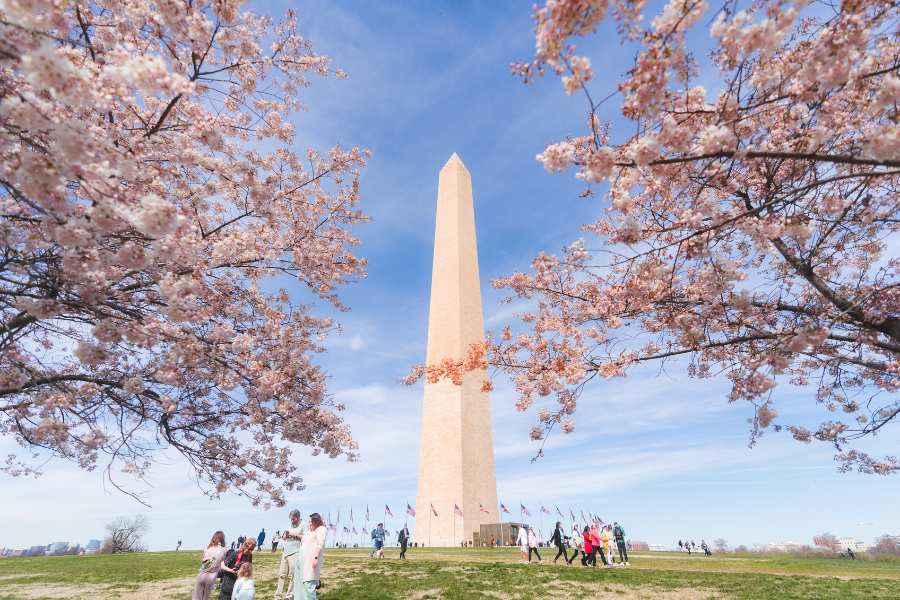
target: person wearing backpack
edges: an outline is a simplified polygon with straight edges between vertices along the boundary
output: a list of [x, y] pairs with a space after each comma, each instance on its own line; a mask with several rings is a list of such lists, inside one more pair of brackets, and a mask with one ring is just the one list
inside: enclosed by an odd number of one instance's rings
[[384, 551], [383, 551], [385, 540], [385, 531], [381, 522], [373, 532], [373, 537], [374, 541], [373, 546], [373, 552], [377, 552], [376, 558], [384, 558]]
[[631, 565], [628, 561], [627, 550], [625, 542], [625, 535], [623, 527], [616, 522], [614, 523], [613, 533], [619, 553], [620, 563], [629, 566]]
[[192, 600], [207, 600], [211, 594], [221, 565], [225, 557], [226, 552], [225, 547], [226, 543], [223, 531], [217, 531], [212, 537], [210, 543], [205, 550], [202, 558], [201, 565], [192, 596]]

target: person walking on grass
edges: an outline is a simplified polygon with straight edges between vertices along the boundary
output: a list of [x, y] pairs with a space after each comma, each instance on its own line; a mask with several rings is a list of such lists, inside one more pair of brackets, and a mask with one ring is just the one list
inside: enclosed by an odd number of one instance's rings
[[264, 528], [263, 528], [257, 537], [257, 546], [261, 552], [263, 548], [263, 544], [266, 537], [266, 534]]
[[604, 533], [605, 537], [607, 552], [607, 557], [609, 561], [611, 566], [616, 567], [615, 556], [615, 544], [613, 531], [613, 527], [611, 524], [606, 526]]
[[561, 554], [569, 565], [568, 557], [565, 544], [565, 540], [570, 538], [563, 533], [561, 522], [556, 522], [556, 527], [552, 535], [551, 540], [558, 550], [557, 554], [552, 563], [555, 565]]
[[517, 538], [517, 544], [520, 548], [520, 553], [521, 557], [518, 563], [529, 564], [529, 559], [527, 558], [528, 548], [528, 533], [523, 524], [523, 526], [519, 528]]
[[[292, 510], [289, 516], [290, 524], [282, 535], [284, 540], [282, 557], [279, 569], [279, 577], [275, 593], [274, 600], [293, 599], [295, 581], [294, 583], [295, 562], [304, 536], [308, 531], [307, 523], [301, 519], [301, 513], [297, 510]], [[282, 594], [287, 579], [287, 587], [286, 594]]]
[[232, 596], [232, 600], [254, 600], [255, 590], [255, 585], [253, 577], [253, 566], [249, 563], [243, 563], [238, 571], [238, 578], [235, 584]]
[[210, 542], [203, 554], [199, 571], [192, 596], [192, 600], [207, 600], [213, 590], [220, 567], [225, 557], [226, 552], [225, 548], [226, 544], [223, 531], [217, 531], [212, 537]]
[[690, 557], [692, 555], [690, 542], [685, 542], [685, 547]]
[[583, 540], [583, 546], [581, 564], [584, 566], [596, 566], [595, 564], [591, 565], [591, 560], [596, 560], [592, 553], [594, 552], [591, 535], [590, 528], [585, 526], [580, 536]]
[[590, 530], [592, 548], [593, 552], [591, 556], [591, 561], [594, 567], [596, 567], [596, 553], [599, 552], [601, 556], [601, 562], [606, 566], [607, 564], [606, 559], [603, 553], [602, 542], [601, 536], [598, 530], [596, 523], [592, 524], [591, 531]]
[[319, 513], [311, 513], [309, 520], [309, 532], [305, 536], [295, 564], [295, 582], [293, 600], [316, 600], [317, 596], [316, 590], [324, 558], [324, 550], [328, 531]]
[[244, 563], [252, 563], [252, 553], [256, 546], [256, 541], [253, 539], [249, 539], [243, 543], [238, 552], [229, 554], [220, 567], [223, 572], [219, 596], [219, 600], [231, 600], [239, 569]]
[[625, 533], [623, 527], [616, 522], [614, 526], [613, 533], [618, 550], [620, 561], [620, 563], [629, 566], [631, 565], [628, 561], [627, 550], [625, 542]]
[[373, 541], [374, 539], [373, 547], [373, 552], [377, 552], [376, 558], [384, 558], [385, 531], [381, 522], [373, 532]]
[[271, 553], [275, 553], [277, 551], [277, 547], [280, 540], [281, 532], [277, 530], [273, 537], [272, 542]]
[[582, 555], [581, 562], [584, 566], [586, 557], [585, 552], [587, 551], [583, 547], [583, 536], [578, 526], [577, 522], [573, 522], [572, 527], [571, 538], [572, 544], [574, 547], [573, 555], [567, 560], [567, 564], [570, 566], [577, 556], [580, 549]]
[[399, 531], [399, 540], [401, 549], [400, 556], [400, 560], [405, 559], [405, 554], [407, 550], [409, 539], [410, 537], [408, 529], [407, 524], [404, 524], [403, 528]]
[[538, 546], [537, 537], [533, 529], [534, 528], [529, 527], [528, 532], [528, 562], [530, 565], [532, 552], [537, 556], [540, 565], [542, 565], [542, 559], [538, 551]]

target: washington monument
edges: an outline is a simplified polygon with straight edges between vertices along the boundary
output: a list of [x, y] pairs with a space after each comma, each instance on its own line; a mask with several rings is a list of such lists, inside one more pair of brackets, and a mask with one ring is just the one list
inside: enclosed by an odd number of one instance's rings
[[[462, 541], [471, 542], [479, 530], [479, 523], [499, 523], [489, 395], [481, 390], [486, 377], [482, 371], [467, 373], [461, 387], [445, 380], [434, 384], [425, 382], [421, 444], [416, 509], [415, 540], [430, 546], [458, 546]], [[455, 152], [440, 172], [439, 182], [426, 364], [435, 364], [446, 358], [458, 359], [467, 356], [469, 344], [482, 341], [484, 336], [471, 177]], [[454, 512], [457, 505], [463, 517]]]

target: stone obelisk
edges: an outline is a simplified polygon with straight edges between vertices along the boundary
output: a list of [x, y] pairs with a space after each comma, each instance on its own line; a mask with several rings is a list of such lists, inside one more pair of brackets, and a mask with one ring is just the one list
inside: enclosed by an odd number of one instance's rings
[[[428, 546], [459, 546], [461, 541], [471, 542], [478, 531], [480, 523], [499, 523], [489, 394], [481, 391], [486, 376], [483, 371], [467, 373], [461, 387], [448, 380], [425, 384], [422, 430], [416, 510], [415, 540]], [[484, 337], [471, 176], [455, 153], [440, 171], [426, 365], [435, 364], [446, 358], [458, 359], [467, 356], [470, 344], [482, 341]], [[454, 505], [459, 507], [464, 516], [455, 515]], [[489, 512], [479, 512], [479, 503]]]

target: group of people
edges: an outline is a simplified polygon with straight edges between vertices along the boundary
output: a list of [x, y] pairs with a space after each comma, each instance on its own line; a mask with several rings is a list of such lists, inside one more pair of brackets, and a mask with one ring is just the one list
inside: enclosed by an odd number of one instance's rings
[[[299, 510], [293, 510], [290, 514], [290, 524], [279, 537], [284, 543], [275, 600], [315, 600], [323, 561], [325, 544], [328, 530], [319, 514], [312, 512], [307, 522], [303, 522]], [[227, 551], [224, 533], [219, 530], [214, 534], [202, 557], [198, 576], [191, 600], [208, 600], [214, 589], [217, 578], [221, 578], [218, 600], [253, 600], [255, 593], [252, 559], [254, 549], [261, 546], [266, 536], [263, 528], [256, 540], [240, 535], [238, 545]]]
[[[604, 567], [616, 567], [615, 552], [618, 548], [620, 565], [629, 565], [624, 530], [617, 522], [612, 525], [597, 525], [585, 526], [581, 531], [577, 522], [573, 522], [571, 535], [566, 535], [561, 522], [557, 522], [549, 544], [556, 547], [558, 551], [552, 563], [555, 565], [561, 555], [569, 567], [581, 552], [581, 564], [584, 566], [597, 567], [596, 554], [599, 553]], [[538, 548], [538, 540], [533, 528], [520, 527], [517, 542], [520, 547], [521, 557], [518, 563], [531, 564], [532, 555], [536, 556], [539, 564], [543, 564]], [[573, 553], [570, 559], [566, 543], [567, 539], [571, 542]]]
[[[384, 547], [387, 534], [382, 523], [378, 523], [376, 527], [372, 531], [371, 535], [372, 541], [372, 549], [370, 553], [370, 557], [374, 556], [377, 558], [384, 558]], [[406, 559], [406, 553], [410, 539], [410, 535], [407, 524], [404, 524], [402, 528], [398, 533], [398, 542], [401, 549], [400, 556], [401, 560]]]
[[[686, 550], [690, 556], [692, 553], [692, 549], [696, 550], [697, 546], [693, 540], [689, 541], [685, 541], [679, 540], [678, 545], [679, 551]], [[701, 544], [700, 547], [706, 556], [711, 556], [712, 554], [710, 549], [705, 540], [701, 540]]]

